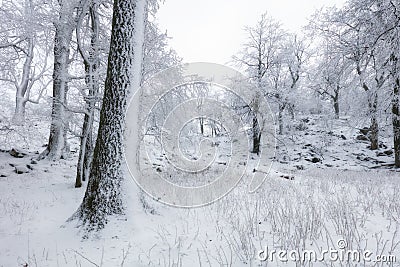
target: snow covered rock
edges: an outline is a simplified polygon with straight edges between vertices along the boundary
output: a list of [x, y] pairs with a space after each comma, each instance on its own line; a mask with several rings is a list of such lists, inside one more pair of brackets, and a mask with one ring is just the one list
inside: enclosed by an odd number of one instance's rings
[[28, 154], [20, 150], [16, 149], [15, 150], [14, 148], [10, 150], [9, 153], [12, 156], [16, 158], [22, 158], [26, 156]]
[[357, 140], [362, 141], [369, 141], [368, 137], [364, 135], [358, 135], [356, 138]]
[[26, 166], [15, 166], [15, 172], [18, 174], [29, 173], [30, 171], [30, 169]]
[[313, 163], [317, 163], [321, 161], [321, 159], [316, 157], [315, 157], [311, 159], [312, 164]]

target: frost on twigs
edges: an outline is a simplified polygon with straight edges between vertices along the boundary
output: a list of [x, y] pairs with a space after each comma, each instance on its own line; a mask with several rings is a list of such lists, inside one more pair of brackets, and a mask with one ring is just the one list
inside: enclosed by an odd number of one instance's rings
[[[250, 157], [257, 157], [258, 161], [252, 169], [261, 166], [267, 170], [263, 173], [254, 171], [248, 178], [248, 191], [253, 192], [261, 185], [268, 173], [275, 147], [274, 124], [267, 103], [261, 99], [258, 104], [259, 114], [253, 111], [252, 99], [257, 90], [245, 77], [237, 71], [222, 65], [207, 63], [192, 63], [178, 66], [162, 71], [146, 82], [133, 97], [127, 115], [126, 158], [130, 172], [137, 183], [146, 193], [156, 200], [169, 205], [181, 207], [197, 207], [209, 204], [223, 197], [233, 189], [248, 173]], [[261, 154], [257, 156], [251, 154], [254, 121], [258, 121], [256, 131], [263, 134]], [[135, 113], [137, 105], [141, 105], [139, 114]]]

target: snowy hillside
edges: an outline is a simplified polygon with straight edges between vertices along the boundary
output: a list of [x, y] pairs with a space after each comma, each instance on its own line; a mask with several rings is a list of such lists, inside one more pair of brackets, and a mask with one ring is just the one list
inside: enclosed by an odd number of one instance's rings
[[[0, 153], [0, 241], [1, 266], [91, 266], [298, 266], [293, 262], [283, 263], [276, 260], [268, 263], [257, 260], [257, 253], [267, 247], [271, 250], [314, 250], [318, 252], [324, 249], [337, 248], [337, 240], [345, 239], [350, 250], [371, 250], [374, 255], [400, 255], [400, 236], [399, 232], [400, 210], [400, 176], [398, 171], [368, 168], [376, 165], [375, 160], [390, 163], [387, 157], [369, 153], [364, 142], [356, 140], [357, 133], [342, 125], [344, 120], [338, 120], [331, 130], [333, 134], [320, 135], [324, 129], [322, 120], [317, 116], [308, 116], [308, 123], [302, 117], [294, 123], [304, 123], [303, 140], [293, 143], [280, 153], [282, 159], [274, 165], [271, 174], [260, 189], [254, 195], [246, 192], [245, 181], [223, 199], [203, 208], [183, 209], [165, 206], [138, 192], [137, 186], [127, 173], [123, 188], [127, 207], [127, 220], [115, 217], [98, 237], [95, 232], [89, 239], [82, 238], [74, 224], [65, 222], [77, 210], [86, 188], [74, 188], [76, 157], [58, 162], [31, 161], [36, 155], [31, 152], [20, 159], [13, 157], [7, 152]], [[26, 166], [27, 173], [18, 174], [15, 170]], [[331, 141], [327, 147], [321, 147], [325, 138]], [[358, 156], [372, 158], [368, 160], [356, 160]], [[326, 263], [318, 262], [314, 266], [325, 266]], [[313, 163], [314, 156], [322, 161]], [[355, 266], [357, 262], [350, 262], [349, 266]], [[301, 158], [296, 158], [299, 152], [303, 154]]]

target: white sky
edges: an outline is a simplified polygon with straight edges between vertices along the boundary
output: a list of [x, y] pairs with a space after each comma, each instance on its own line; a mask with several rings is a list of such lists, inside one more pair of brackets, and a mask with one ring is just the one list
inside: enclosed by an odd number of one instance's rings
[[285, 28], [292, 32], [299, 31], [301, 27], [307, 23], [307, 18], [314, 13], [314, 10], [323, 6], [341, 6], [346, 0], [166, 0], [160, 9], [157, 15], [160, 28], [164, 30], [168, 30], [168, 35], [171, 37], [170, 44], [184, 60], [186, 62], [211, 62], [224, 64], [231, 60], [232, 55], [240, 50], [240, 44], [243, 43], [245, 37], [243, 29], [246, 26], [253, 26], [264, 12], [267, 11], [269, 15], [281, 22]]

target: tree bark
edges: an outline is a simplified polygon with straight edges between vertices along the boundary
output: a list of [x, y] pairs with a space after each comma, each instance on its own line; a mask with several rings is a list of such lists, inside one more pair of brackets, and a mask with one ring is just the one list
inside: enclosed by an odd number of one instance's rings
[[257, 115], [259, 111], [259, 94], [257, 91], [255, 98], [254, 97], [253, 116], [253, 123], [252, 127], [253, 139], [253, 148], [252, 153], [254, 153], [258, 155], [260, 152], [261, 133], [258, 120], [257, 117]]
[[395, 84], [393, 88], [392, 112], [392, 114], [393, 134], [394, 146], [395, 166], [400, 169], [400, 88], [400, 82], [399, 78], [396, 78]]
[[369, 135], [370, 143], [370, 148], [371, 150], [375, 150], [379, 148], [379, 128], [377, 116], [378, 95], [376, 92], [372, 92], [371, 95], [371, 99], [369, 99], [369, 106], [371, 123], [370, 130], [370, 137]]
[[[92, 130], [93, 126], [96, 100], [95, 99], [99, 91], [99, 77], [98, 73], [99, 59], [98, 41], [99, 35], [99, 27], [97, 11], [97, 4], [92, 2], [89, 8], [89, 13], [91, 24], [91, 42], [89, 54], [88, 56], [85, 55], [78, 38], [78, 48], [83, 58], [85, 69], [85, 82], [88, 89], [88, 96], [86, 102], [86, 110], [87, 112], [84, 116], [84, 120], [82, 128], [82, 132], [79, 156], [77, 166], [77, 172], [75, 186], [77, 188], [82, 186], [82, 181], [85, 181], [88, 177], [93, 154], [93, 137]], [[77, 36], [79, 33], [79, 29], [77, 29]]]
[[204, 134], [204, 118], [199, 118], [200, 127], [200, 131], [203, 136]]
[[53, 81], [53, 96], [50, 132], [48, 144], [46, 149], [39, 157], [39, 159], [47, 158], [53, 160], [57, 160], [61, 158], [65, 158], [68, 152], [68, 144], [66, 139], [67, 129], [68, 125], [65, 120], [65, 114], [66, 100], [68, 89], [68, 74], [70, 47], [73, 31], [75, 28], [76, 21], [73, 17], [74, 12], [73, 11], [76, 6], [73, 1], [60, 1], [60, 10], [59, 21], [55, 25], [54, 58]]
[[33, 59], [33, 50], [34, 46], [33, 41], [34, 43], [33, 39], [30, 35], [27, 40], [28, 42], [28, 46], [26, 51], [26, 55], [23, 67], [20, 83], [16, 85], [16, 96], [15, 111], [13, 117], [13, 122], [16, 124], [23, 124], [25, 117], [26, 104], [29, 98], [29, 92], [28, 88], [33, 85], [30, 84], [31, 80], [31, 66]]
[[134, 80], [141, 81], [136, 77], [132, 77], [135, 54], [135, 45], [144, 45], [142, 44], [135, 44], [135, 26], [136, 6], [142, 1], [122, 0], [114, 0], [113, 14], [112, 31], [107, 73], [102, 108], [100, 114], [100, 120], [97, 139], [90, 171], [90, 176], [86, 192], [82, 203], [76, 214], [86, 227], [87, 230], [97, 230], [103, 228], [107, 222], [107, 217], [111, 215], [118, 215], [124, 213], [124, 209], [121, 196], [121, 184], [123, 177], [121, 166], [123, 159], [123, 146], [125, 123], [125, 115], [130, 88]]
[[333, 103], [335, 114], [335, 119], [339, 119], [340, 115], [339, 97], [339, 89], [332, 98], [333, 99]]
[[14, 114], [12, 119], [13, 123], [17, 124], [18, 125], [23, 124], [23, 123], [25, 120], [26, 101], [25, 100], [18, 90], [17, 89], [16, 96], [16, 101]]
[[259, 130], [258, 120], [257, 119], [256, 115], [254, 115], [253, 120], [253, 149], [252, 153], [254, 153], [258, 155], [260, 151], [261, 133]]
[[283, 121], [283, 116], [285, 108], [285, 104], [279, 103], [278, 112], [278, 121], [279, 135], [282, 135], [283, 133], [283, 126], [284, 128]]
[[369, 86], [364, 82], [362, 86], [365, 92], [367, 93], [368, 97], [368, 108], [370, 119], [370, 132], [369, 136], [370, 142], [370, 148], [371, 150], [375, 150], [379, 148], [379, 126], [377, 118], [378, 95], [376, 90], [374, 91], [370, 90]]

